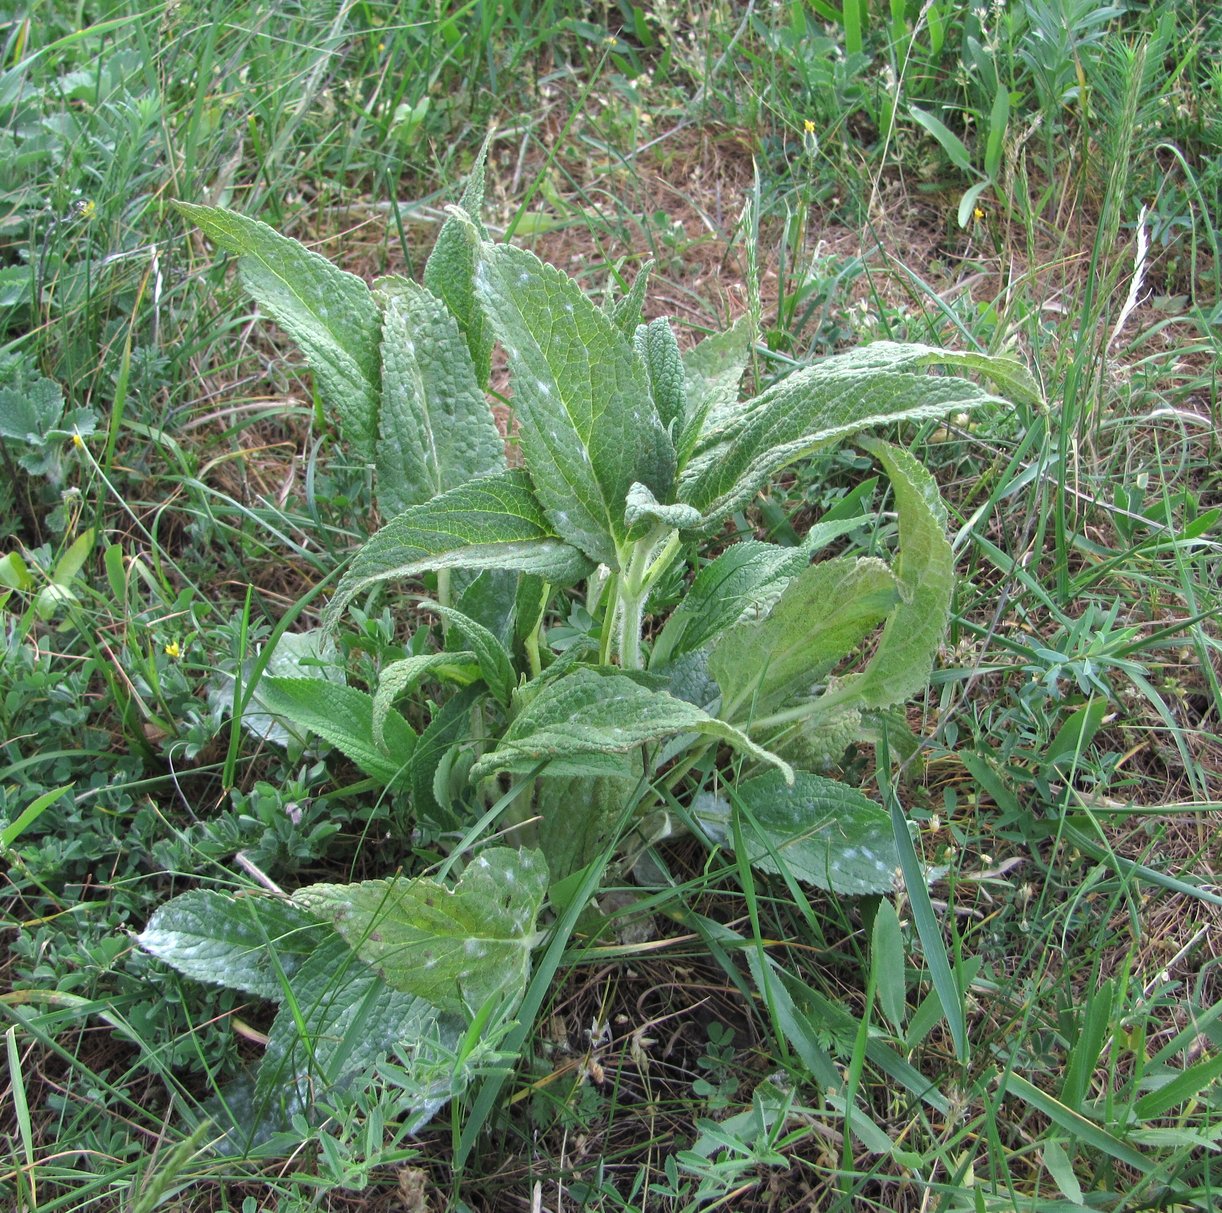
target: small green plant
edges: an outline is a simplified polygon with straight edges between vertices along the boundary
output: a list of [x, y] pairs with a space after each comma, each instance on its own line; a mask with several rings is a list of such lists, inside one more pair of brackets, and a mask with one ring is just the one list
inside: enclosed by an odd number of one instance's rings
[[[299, 676], [263, 678], [259, 705], [336, 746], [410, 808], [446, 857], [440, 875], [304, 887], [285, 899], [194, 890], [158, 910], [140, 943], [191, 977], [223, 982], [280, 1003], [256, 1092], [290, 1117], [409, 1037], [419, 1043], [422, 1109], [448, 1099], [485, 1024], [502, 1022], [525, 990], [545, 899], [571, 927], [622, 839], [630, 856], [683, 824], [732, 849], [742, 861], [847, 896], [891, 891], [900, 857], [888, 812], [857, 790], [825, 776], [852, 741], [898, 727], [887, 714], [925, 686], [949, 615], [953, 562], [937, 486], [909, 452], [860, 431], [992, 404], [1000, 399], [953, 371], [981, 372], [1014, 398], [1034, 399], [1035, 386], [1016, 360], [880, 342], [798, 371], [742, 403], [738, 389], [757, 334], [744, 322], [683, 354], [667, 320], [642, 321], [648, 269], [621, 300], [596, 307], [572, 280], [526, 251], [489, 240], [481, 220], [484, 160], [442, 230], [421, 284], [385, 277], [372, 288], [262, 224], [222, 210], [185, 205], [182, 212], [237, 258], [246, 287], [302, 347], [354, 456], [373, 466], [384, 526], [357, 552], [325, 610], [324, 629], [338, 629], [350, 607], [394, 582], [412, 583], [414, 634], [407, 655], [384, 664], [371, 693], [303, 663]], [[859, 516], [814, 526], [796, 547], [725, 538], [726, 526], [789, 463], [852, 437], [889, 475], [900, 544], [893, 562], [845, 554], [811, 563], [816, 553], [865, 521]], [[487, 402], [494, 344], [502, 349], [511, 375], [514, 467]], [[494, 825], [501, 844], [479, 849]]]

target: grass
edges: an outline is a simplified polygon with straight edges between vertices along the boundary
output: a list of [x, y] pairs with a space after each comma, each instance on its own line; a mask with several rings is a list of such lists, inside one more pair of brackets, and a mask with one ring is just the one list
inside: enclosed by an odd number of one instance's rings
[[[6, 848], [2, 1195], [13, 1209], [578, 1209], [1214, 1209], [1222, 1183], [1219, 756], [1218, 405], [1222, 119], [1219, 31], [1204, 0], [1164, 14], [1050, 0], [976, 10], [966, 4], [570, 6], [532, 5], [113, 6], [96, 14], [57, 2], [10, 11], [0, 32], [0, 403], [60, 387], [64, 401], [38, 444], [6, 438], [0, 531], [5, 586], [0, 823]], [[173, 215], [173, 199], [227, 203], [300, 237], [363, 276], [421, 267], [447, 201], [491, 124], [491, 224], [595, 286], [655, 258], [663, 306], [694, 335], [758, 308], [757, 378], [876, 336], [1020, 353], [1043, 382], [1048, 404], [904, 433], [950, 501], [959, 578], [955, 619], [928, 698], [909, 723], [932, 744], [883, 795], [916, 826], [914, 862], [930, 865], [929, 895], [896, 903], [901, 963], [877, 905], [837, 901], [691, 840], [652, 849], [634, 881], [603, 891], [611, 926], [543, 952], [518, 1026], [479, 1058], [481, 1080], [411, 1136], [402, 1058], [246, 1157], [209, 1149], [216, 1099], [236, 1099], [271, 1022], [263, 1004], [180, 978], [131, 945], [153, 908], [186, 887], [242, 888], [253, 866], [283, 886], [383, 872], [385, 844], [419, 867], [437, 858], [404, 814], [345, 765], [263, 743], [230, 719], [224, 700], [277, 628], [315, 610], [325, 578], [372, 526], [368, 474], [336, 449], [306, 374], [282, 338], [254, 319], [221, 261]], [[846, 501], [876, 500], [851, 452], [802, 469], [740, 522], [779, 543]], [[387, 611], [339, 640], [358, 671], [401, 640]], [[876, 756], [862, 751], [844, 775], [873, 785]]]

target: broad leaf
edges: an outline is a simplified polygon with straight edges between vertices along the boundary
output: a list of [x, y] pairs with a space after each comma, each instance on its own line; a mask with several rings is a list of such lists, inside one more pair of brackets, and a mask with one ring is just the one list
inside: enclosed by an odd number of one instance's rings
[[808, 559], [803, 549], [782, 547], [749, 540], [732, 545], [701, 569], [688, 592], [668, 619], [654, 646], [652, 665], [660, 665], [685, 653], [694, 652], [727, 627], [751, 617], [762, 618], [791, 578], [807, 566]]
[[922, 346], [875, 342], [792, 374], [748, 403], [724, 428], [703, 434], [680, 478], [678, 499], [700, 510], [707, 531], [746, 502], [780, 469], [798, 458], [863, 429], [907, 419], [920, 419], [1005, 401], [966, 379], [948, 375], [930, 376], [927, 369], [938, 365], [975, 371], [998, 381], [1015, 399], [1038, 400], [1038, 390], [1016, 359], [950, 352]]
[[451, 629], [476, 656], [482, 678], [495, 699], [503, 705], [508, 705], [511, 693], [517, 681], [510, 656], [504, 645], [491, 631], [455, 608], [426, 601], [421, 606], [437, 614], [450, 625]]
[[513, 409], [519, 422], [522, 451], [537, 494], [556, 533], [596, 561], [618, 568], [617, 548], [627, 539], [624, 509], [630, 487], [638, 482], [648, 487], [659, 501], [669, 500], [675, 475], [675, 451], [652, 403], [644, 366], [616, 325], [587, 299], [577, 284], [527, 251], [504, 245], [484, 244], [476, 271], [476, 293], [507, 355], [513, 378]]
[[646, 367], [651, 394], [661, 423], [672, 435], [676, 434], [686, 414], [686, 395], [685, 370], [674, 333], [667, 318], [660, 318], [648, 324], [639, 326], [634, 336], [634, 347]]
[[448, 803], [442, 804], [435, 793], [435, 784], [438, 770], [455, 746], [467, 740], [471, 733], [472, 706], [484, 695], [481, 686], [471, 686], [454, 693], [434, 714], [428, 726], [421, 735], [414, 753], [410, 771], [413, 809], [418, 819], [439, 829], [454, 830], [460, 825], [459, 815], [453, 811]]
[[492, 847], [474, 858], [453, 890], [427, 878], [375, 880], [352, 885], [316, 885], [297, 891], [293, 901], [328, 919], [356, 953], [392, 988], [420, 996], [443, 1010], [473, 1014], [493, 997], [518, 998], [529, 974], [530, 954], [536, 943], [535, 921], [548, 887], [548, 869], [539, 851]]
[[[800, 770], [791, 787], [773, 771], [741, 782], [734, 794], [747, 812], [741, 829], [751, 864], [767, 872], [779, 872], [777, 859], [799, 880], [848, 896], [890, 892], [900, 865], [887, 812], [855, 788]], [[715, 840], [730, 848], [734, 843], [729, 825], [730, 805], [719, 798], [702, 795], [693, 806], [695, 817]]]
[[[286, 900], [253, 894], [236, 896], [199, 888], [182, 894], [158, 908], [137, 940], [141, 947], [187, 976], [197, 980], [223, 985], [276, 1001], [285, 993], [281, 974], [290, 979], [328, 933], [314, 918]], [[269, 947], [275, 949], [276, 961], [272, 959]]]
[[437, 1008], [425, 1000], [391, 988], [355, 956], [346, 943], [333, 937], [316, 951], [290, 980], [291, 1000], [286, 998], [272, 1024], [256, 1084], [256, 1097], [264, 1120], [272, 1108], [284, 1123], [297, 1113], [307, 1113], [318, 1102], [367, 1073], [380, 1057], [410, 1041], [411, 1068], [421, 1090], [412, 1118], [422, 1125], [451, 1095], [446, 1062], [464, 1030], [461, 1021], [439, 1016]]
[[42, 442], [60, 420], [64, 410], [64, 398], [59, 384], [49, 378], [39, 377], [19, 387], [0, 388], [0, 438], [21, 442]]
[[593, 861], [607, 845], [612, 831], [623, 816], [631, 798], [642, 788], [640, 754], [615, 757], [629, 768], [625, 773], [599, 775], [588, 771], [568, 777], [555, 774], [552, 767], [537, 779], [533, 811], [541, 818], [537, 832], [540, 846], [547, 861], [553, 885]]
[[418, 285], [404, 279], [378, 285], [383, 305], [381, 410], [377, 443], [378, 503], [386, 518], [467, 481], [505, 468], [504, 445], [477, 379], [468, 349], [455, 320], [442, 302]]
[[513, 642], [519, 584], [524, 578], [514, 570], [489, 570], [459, 571], [451, 577], [451, 591], [455, 605], [463, 614], [484, 626], [506, 646]]
[[845, 678], [841, 687], [825, 697], [828, 704], [848, 702], [868, 708], [884, 708], [904, 701], [927, 686], [934, 657], [946, 631], [953, 586], [954, 554], [945, 534], [946, 512], [936, 482], [909, 452], [878, 440], [862, 439], [859, 443], [883, 464], [892, 482], [899, 522], [899, 550], [892, 567], [901, 584], [902, 600], [888, 620], [870, 662], [862, 673]]
[[178, 209], [220, 247], [236, 255], [243, 283], [262, 308], [297, 342], [317, 378], [323, 396], [339, 415], [341, 430], [359, 458], [373, 462], [380, 398], [380, 316], [366, 283], [257, 220], [217, 208], [177, 203]]
[[268, 710], [283, 716], [301, 728], [317, 734], [342, 752], [368, 775], [389, 788], [404, 779], [416, 744], [416, 735], [403, 717], [389, 710], [381, 721], [382, 748], [375, 742], [373, 728], [373, 698], [356, 688], [311, 679], [265, 678], [260, 681], [260, 691]]
[[753, 623], [765, 617], [794, 576], [807, 567], [810, 557], [838, 537], [860, 528], [867, 519], [858, 516], [814, 525], [798, 547], [785, 547], [749, 540], [731, 546], [701, 569], [688, 592], [673, 611], [654, 644], [651, 666], [659, 666], [698, 649], [734, 623]]
[[588, 559], [558, 536], [544, 516], [525, 471], [510, 471], [461, 485], [424, 504], [411, 507], [382, 528], [359, 550], [326, 610], [325, 624], [333, 627], [346, 606], [358, 594], [388, 580], [415, 577], [426, 571], [451, 568], [499, 568], [539, 574], [555, 584], [572, 584], [593, 570]]
[[681, 467], [685, 463], [699, 440], [720, 430], [730, 423], [740, 410], [740, 386], [756, 333], [749, 316], [743, 316], [725, 331], [710, 335], [684, 354], [683, 361], [686, 378], [686, 408], [680, 432], [676, 442]]
[[478, 242], [488, 238], [479, 216], [483, 206], [486, 158], [490, 140], [485, 142], [478, 155], [460, 202], [462, 215], [452, 214], [443, 225], [425, 267], [423, 276], [425, 285], [431, 293], [442, 300], [455, 319], [466, 340], [479, 387], [485, 388], [489, 380], [493, 339], [483, 314], [476, 302], [473, 279]]
[[405, 657], [389, 664], [381, 672], [372, 703], [372, 734], [374, 742], [380, 748], [387, 748], [384, 732], [387, 719], [395, 700], [410, 693], [426, 679], [431, 677], [465, 686], [474, 681], [480, 674], [475, 654], [471, 652], [444, 652]]
[[334, 639], [320, 629], [312, 628], [301, 632], [283, 632], [264, 664], [262, 676], [255, 686], [250, 685], [257, 664], [254, 659], [244, 661], [240, 688], [232, 673], [220, 670], [213, 675], [207, 687], [208, 700], [213, 709], [228, 713], [236, 711], [239, 705], [234, 699], [242, 701], [242, 727], [252, 735], [286, 747], [296, 741], [305, 742], [308, 730], [291, 728], [269, 704], [266, 697], [274, 677], [301, 678], [343, 685], [345, 678]]
[[789, 774], [789, 766], [748, 740], [745, 735], [690, 703], [645, 686], [620, 673], [580, 667], [546, 684], [512, 722], [494, 751], [481, 757], [472, 770], [472, 778], [480, 778], [500, 770], [526, 774], [544, 759], [567, 760], [576, 756], [622, 754], [640, 745], [677, 733], [699, 733], [726, 741], [756, 759], [773, 763]]
[[813, 685], [890, 613], [900, 599], [896, 577], [884, 562], [871, 558], [856, 559], [845, 556], [807, 567], [791, 581], [765, 620], [753, 625], [740, 626], [723, 634], [711, 652], [709, 668], [722, 690], [722, 716], [734, 720], [740, 707], [755, 715], [781, 706], [788, 699], [811, 692]]

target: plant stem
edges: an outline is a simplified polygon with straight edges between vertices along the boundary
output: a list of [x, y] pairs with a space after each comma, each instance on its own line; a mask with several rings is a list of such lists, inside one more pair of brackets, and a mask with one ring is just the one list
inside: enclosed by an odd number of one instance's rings
[[621, 666], [633, 669], [642, 669], [641, 636], [645, 602], [652, 587], [673, 561], [681, 547], [678, 531], [671, 531], [661, 550], [657, 551], [659, 539], [667, 532], [659, 526], [634, 544], [618, 586], [619, 638], [618, 649]]

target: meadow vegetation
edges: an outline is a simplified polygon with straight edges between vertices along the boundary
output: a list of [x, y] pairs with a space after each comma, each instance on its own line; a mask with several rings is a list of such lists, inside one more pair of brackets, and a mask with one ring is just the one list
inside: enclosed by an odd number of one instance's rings
[[[0, 844], [5, 855], [1, 1203], [18, 1210], [987, 1210], [1214, 1210], [1222, 1187], [1222, 693], [1220, 689], [1222, 26], [1209, 0], [1171, 6], [1068, 0], [610, 4], [66, 4], [0, 9]], [[377, 953], [390, 897], [413, 930], [437, 897], [456, 908], [449, 940], [498, 939], [492, 966], [447, 951], [445, 990], [422, 979], [434, 937]], [[644, 407], [609, 398], [570, 436], [547, 401], [571, 395], [572, 357], [551, 357], [539, 328], [591, 353], [590, 383], [631, 383]], [[444, 399], [456, 442], [402, 438]]]

